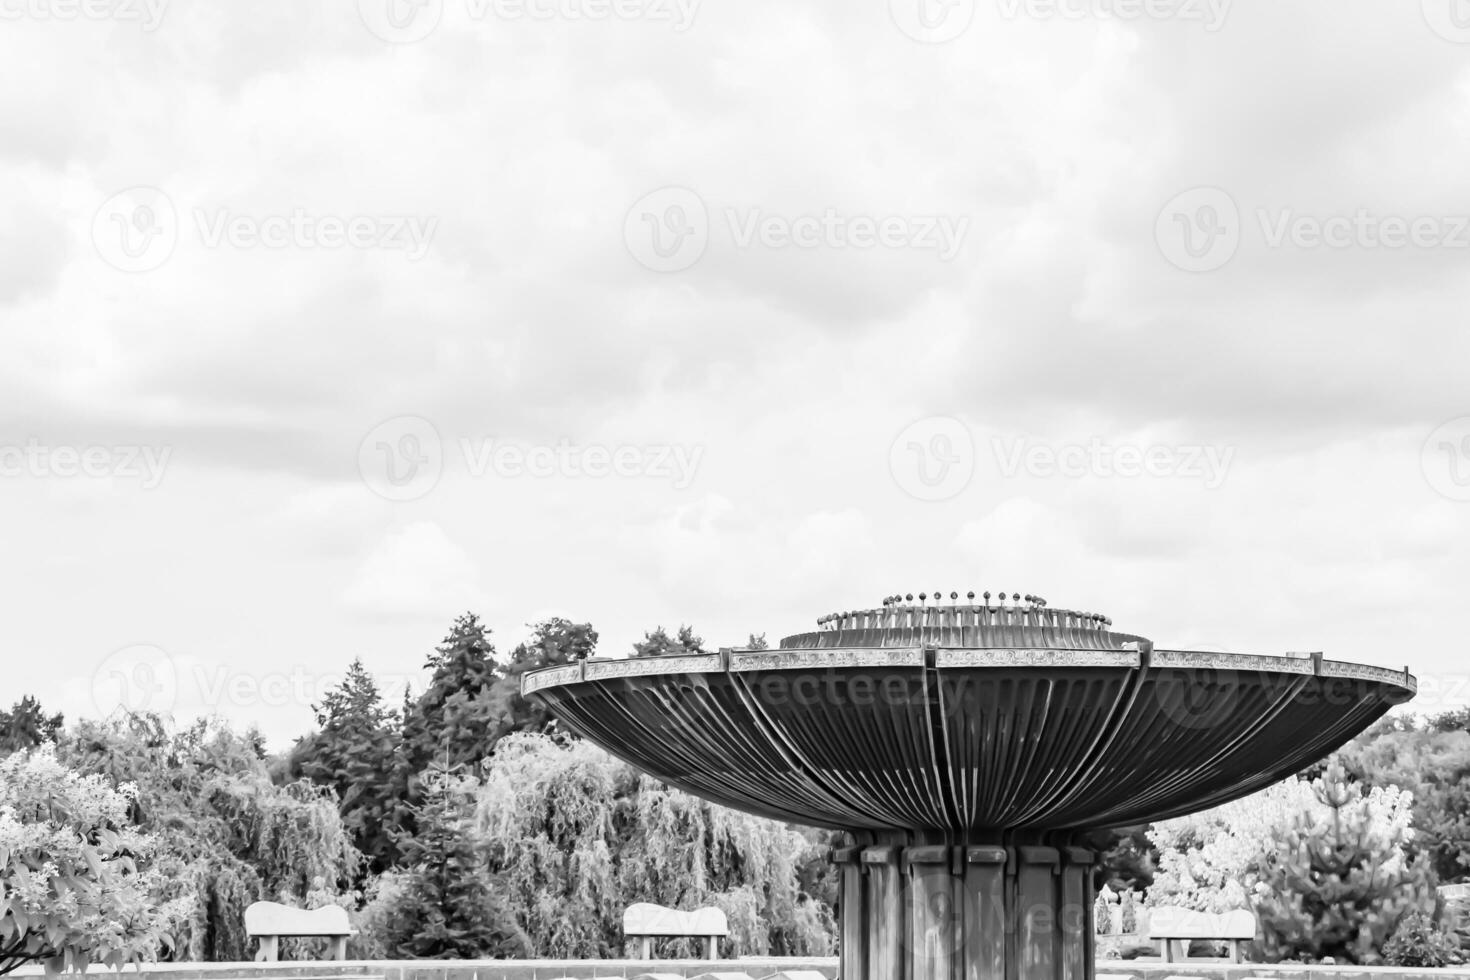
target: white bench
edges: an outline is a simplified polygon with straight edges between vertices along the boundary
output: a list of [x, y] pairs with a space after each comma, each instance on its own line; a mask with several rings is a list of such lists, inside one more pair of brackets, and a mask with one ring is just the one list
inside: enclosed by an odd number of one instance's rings
[[[1197, 939], [1223, 941], [1229, 945], [1231, 963], [1240, 963], [1240, 943], [1255, 940], [1257, 923], [1254, 914], [1245, 910], [1236, 910], [1224, 913], [1206, 913], [1178, 907], [1163, 906], [1149, 909], [1147, 919], [1147, 939], [1162, 941], [1164, 962], [1173, 962], [1173, 941]], [[1184, 957], [1188, 957], [1188, 945], [1184, 946]]]
[[311, 910], [294, 908], [273, 902], [255, 902], [246, 909], [244, 916], [247, 935], [258, 939], [259, 949], [255, 957], [256, 961], [277, 961], [279, 952], [279, 940], [284, 937], [325, 937], [331, 939], [330, 954], [333, 959], [346, 960], [346, 940], [355, 933], [350, 924], [346, 910], [334, 905]]
[[689, 911], [680, 911], [649, 903], [637, 903], [624, 910], [623, 931], [625, 938], [639, 940], [638, 959], [652, 959], [652, 939], [657, 938], [703, 938], [705, 942], [705, 959], [716, 960], [718, 939], [728, 936], [727, 918], [722, 910], [710, 907]]

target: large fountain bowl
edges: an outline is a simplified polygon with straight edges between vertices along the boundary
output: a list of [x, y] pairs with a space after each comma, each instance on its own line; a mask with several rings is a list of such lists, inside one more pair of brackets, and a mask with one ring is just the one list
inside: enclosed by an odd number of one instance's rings
[[777, 820], [849, 830], [929, 832], [975, 841], [990, 832], [1067, 830], [1147, 823], [1216, 805], [1266, 787], [1322, 758], [1413, 694], [1417, 683], [1407, 671], [1332, 661], [1317, 654], [1273, 656], [1158, 649], [1141, 637], [1109, 631], [1106, 619], [1038, 605], [1004, 607], [972, 604], [920, 608], [896, 605], [823, 619], [823, 629], [786, 638], [779, 648], [619, 660], [592, 659], [527, 674], [523, 693], [544, 703], [565, 727], [672, 785], [724, 805]]

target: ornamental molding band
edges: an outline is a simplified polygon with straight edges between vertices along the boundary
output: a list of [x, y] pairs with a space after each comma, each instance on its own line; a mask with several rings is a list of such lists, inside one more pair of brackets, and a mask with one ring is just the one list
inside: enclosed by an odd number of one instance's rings
[[936, 667], [1009, 667], [1013, 666], [1058, 667], [1109, 667], [1138, 668], [1141, 664], [1141, 654], [1136, 652], [1035, 649], [1018, 650], [1014, 649], [981, 650], [961, 649], [941, 649], [936, 652]]
[[922, 593], [887, 597], [879, 607], [822, 616], [815, 631], [788, 636], [777, 649], [577, 662], [525, 674], [521, 688], [566, 727], [656, 778], [713, 802], [770, 818], [847, 832], [837, 850], [842, 980], [1091, 980], [1095, 975], [1091, 831], [1168, 819], [1242, 797], [1312, 765], [1414, 695], [1418, 684], [1408, 671], [1326, 660], [1321, 655], [1273, 656], [1158, 649], [1145, 637], [1115, 631], [1103, 615], [1051, 608], [1037, 595]]
[[523, 675], [522, 684], [522, 694], [528, 694], [549, 687], [576, 682], [582, 679], [582, 664], [572, 664], [535, 671]]
[[1151, 666], [1162, 668], [1205, 669], [1224, 671], [1253, 671], [1258, 670], [1311, 675], [1317, 673], [1313, 659], [1294, 657], [1253, 655], [1229, 653], [1189, 651], [1155, 650], [1151, 659]]
[[732, 651], [730, 655], [730, 670], [735, 671], [750, 671], [863, 667], [923, 667], [925, 654], [921, 648], [883, 650], [846, 649], [742, 652]]
[[721, 654], [709, 654], [660, 656], [619, 660], [586, 660], [585, 679], [591, 680], [671, 674], [706, 673], [724, 670]]
[[1337, 661], [1323, 660], [1322, 665], [1323, 676], [1373, 680], [1400, 685], [1417, 692], [1417, 679], [1406, 670], [1398, 671], [1371, 665], [1367, 665]]

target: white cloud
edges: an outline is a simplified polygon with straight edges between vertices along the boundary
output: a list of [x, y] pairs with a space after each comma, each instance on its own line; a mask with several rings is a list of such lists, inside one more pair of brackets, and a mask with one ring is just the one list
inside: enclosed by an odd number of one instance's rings
[[446, 622], [464, 610], [487, 610], [487, 597], [479, 586], [476, 562], [433, 521], [417, 521], [385, 534], [362, 562], [342, 598], [353, 611], [377, 618], [417, 618], [431, 623]]
[[[879, 3], [699, 4], [688, 31], [653, 22], [471, 21], [452, 3], [440, 29], [417, 44], [384, 44], [362, 25], [355, 6], [263, 0], [247, 6], [170, 4], [158, 28], [25, 17], [0, 31], [0, 181], [25, 191], [0, 222], [0, 441], [171, 448], [162, 485], [0, 478], [1, 587], [11, 598], [16, 691], [58, 692], [54, 673], [139, 641], [187, 651], [202, 664], [283, 673], [362, 652], [384, 672], [411, 674], [457, 612], [475, 607], [509, 640], [548, 608], [594, 623], [612, 654], [654, 625], [690, 622], [717, 644], [808, 628], [815, 616], [908, 590], [1029, 589], [1154, 636], [1260, 649], [1325, 648], [1342, 656], [1450, 671], [1462, 658], [1455, 609], [1469, 577], [1470, 506], [1439, 495], [1420, 469], [1428, 433], [1469, 411], [1464, 250], [1270, 248], [1256, 212], [1470, 215], [1470, 68], [1414, 3], [1229, 4], [1224, 25], [1001, 16], [1004, 5], [978, 4], [972, 27], [943, 46], [913, 43]], [[990, 454], [990, 438], [1231, 447], [1236, 455], [1217, 490], [1179, 479], [1007, 477]], [[703, 453], [690, 487], [654, 478], [474, 478], [455, 452], [460, 439], [551, 445], [681, 445]], [[922, 249], [736, 246], [724, 213], [967, 218], [963, 247], [947, 262]], [[259, 219], [306, 214], [434, 220], [425, 256], [372, 248], [210, 247], [199, 227], [225, 213]], [[390, 504], [361, 484], [356, 450], [375, 425], [402, 414], [429, 418], [444, 440], [444, 479], [422, 499]], [[665, 185], [694, 189], [714, 219], [705, 255], [685, 272], [656, 274], [637, 262], [622, 234], [633, 202]], [[1236, 256], [1215, 273], [1182, 273], [1162, 255], [1154, 230], [1164, 203], [1199, 185], [1226, 189], [1243, 216]], [[960, 418], [976, 436], [975, 477], [949, 500], [917, 501], [888, 472], [893, 436], [927, 415]], [[92, 237], [99, 206], [138, 184], [165, 191], [180, 220], [172, 254], [152, 272], [111, 268]], [[282, 739], [306, 723], [304, 709], [273, 721]]]

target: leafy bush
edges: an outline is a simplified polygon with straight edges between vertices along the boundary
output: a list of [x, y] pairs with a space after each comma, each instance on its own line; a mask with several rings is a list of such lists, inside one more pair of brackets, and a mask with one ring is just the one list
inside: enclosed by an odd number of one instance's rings
[[1463, 951], [1470, 951], [1470, 899], [1460, 898], [1453, 898], [1446, 901], [1444, 911], [1444, 922], [1448, 930], [1455, 935], [1459, 948]]
[[369, 884], [362, 907], [350, 915], [353, 927], [358, 931], [348, 942], [349, 959], [384, 960], [395, 957], [394, 910], [403, 903], [404, 875], [396, 871], [388, 871], [379, 876]]
[[1383, 949], [1383, 955], [1388, 964], [1395, 966], [1438, 968], [1461, 962], [1458, 943], [1453, 935], [1437, 925], [1420, 910], [1404, 915]]
[[1380, 786], [1396, 785], [1412, 791], [1415, 833], [1412, 848], [1429, 856], [1441, 881], [1454, 881], [1470, 872], [1470, 734], [1463, 730], [1443, 731], [1386, 731], [1369, 740], [1365, 738], [1346, 747], [1341, 754], [1348, 773], [1366, 784]]
[[1158, 950], [1154, 944], [1138, 942], [1136, 938], [1116, 936], [1098, 937], [1096, 947], [1097, 959], [1117, 959], [1130, 960], [1145, 956], [1157, 956]]
[[101, 776], [82, 776], [60, 764], [49, 745], [33, 752], [17, 753], [0, 762], [0, 974], [38, 961], [50, 972], [65, 968], [85, 970], [89, 963], [102, 963], [119, 970], [125, 963], [154, 960], [172, 941], [172, 929], [186, 914], [191, 901], [183, 898], [157, 905], [150, 895], [159, 885], [159, 872], [147, 866], [155, 841], [139, 832], [128, 818], [134, 788], [113, 789]]
[[1206, 912], [1222, 912], [1251, 906], [1250, 888], [1258, 879], [1281, 831], [1298, 814], [1311, 809], [1314, 802], [1311, 783], [1292, 778], [1250, 796], [1218, 807], [1156, 824], [1147, 833], [1160, 854], [1153, 882], [1146, 892], [1147, 906], [1178, 906]]

